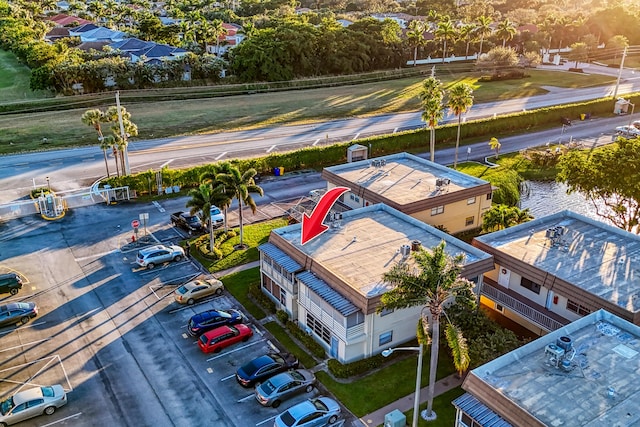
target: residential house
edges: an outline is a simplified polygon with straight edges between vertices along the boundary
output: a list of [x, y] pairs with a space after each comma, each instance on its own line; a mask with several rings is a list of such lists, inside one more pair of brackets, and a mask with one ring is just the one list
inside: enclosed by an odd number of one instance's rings
[[49, 42], [53, 42], [59, 39], [69, 37], [69, 28], [65, 27], [61, 27], [55, 26], [57, 27], [53, 27], [50, 31], [45, 34], [45, 40]]
[[224, 23], [222, 25], [226, 32], [218, 37], [218, 43], [211, 45], [207, 44], [206, 49], [207, 53], [213, 54], [220, 56], [227, 52], [230, 49], [236, 46], [244, 40], [245, 35], [241, 33], [242, 27], [236, 24]]
[[[97, 28], [82, 32], [78, 34], [82, 42], [108, 41], [115, 42], [124, 40], [129, 36], [125, 33], [120, 31], [112, 30], [108, 28], [102, 27], [97, 27]], [[70, 30], [70, 35], [75, 36], [76, 32]]]
[[455, 427], [507, 427], [511, 426], [548, 427], [564, 426], [569, 427], [640, 426], [640, 412], [637, 407], [640, 394], [640, 328], [604, 310], [598, 310], [469, 372], [461, 387], [467, 392], [452, 402], [457, 410]]
[[493, 270], [485, 274], [480, 292], [483, 304], [541, 335], [560, 328], [572, 321], [602, 308], [634, 324], [640, 323], [640, 236], [570, 211], [566, 210], [561, 212], [475, 238], [472, 245], [494, 256], [496, 265]]
[[341, 197], [341, 202], [350, 208], [355, 208], [372, 204], [383, 203], [432, 226], [442, 227], [451, 233], [477, 228], [482, 226], [482, 214], [492, 206], [492, 189], [490, 183], [408, 153], [400, 153], [373, 159], [363, 160], [325, 168], [321, 175], [328, 183], [328, 189], [339, 186], [347, 187], [352, 190]]
[[184, 49], [163, 44], [159, 44], [154, 42], [141, 40], [137, 38], [127, 38], [117, 42], [109, 44], [109, 48], [120, 52], [131, 59], [131, 62], [135, 63], [143, 59], [146, 62], [153, 61], [172, 60], [186, 55], [188, 51]]
[[81, 18], [75, 16], [71, 16], [66, 14], [60, 14], [45, 18], [45, 20], [52, 22], [57, 26], [62, 27], [69, 27], [86, 24], [90, 24], [91, 21]]
[[413, 261], [409, 253], [422, 247], [431, 248], [445, 240], [447, 253], [451, 255], [465, 254], [462, 276], [476, 282], [480, 280], [483, 273], [493, 268], [493, 260], [491, 256], [439, 230], [383, 204], [377, 204], [334, 215], [328, 230], [305, 244], [301, 245], [301, 224], [295, 224], [271, 231], [268, 243], [259, 246], [262, 290], [283, 310], [322, 345], [332, 357], [342, 362], [350, 362], [377, 354], [383, 350], [415, 338], [416, 326], [422, 306], [393, 311], [388, 310], [376, 313], [382, 295], [391, 287], [382, 281], [382, 275], [397, 263]]

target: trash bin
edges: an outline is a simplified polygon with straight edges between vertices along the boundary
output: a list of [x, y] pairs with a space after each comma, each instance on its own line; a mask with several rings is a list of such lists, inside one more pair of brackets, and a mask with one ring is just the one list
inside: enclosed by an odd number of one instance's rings
[[396, 409], [391, 412], [385, 415], [385, 420], [384, 425], [391, 427], [402, 427], [406, 426], [406, 416], [402, 412]]
[[280, 175], [284, 175], [285, 171], [284, 173], [284, 167], [279, 167]]
[[586, 116], [586, 114], [582, 113], [580, 115], [580, 119], [583, 120], [585, 120]]
[[274, 173], [275, 176], [279, 176], [281, 175], [281, 171], [279, 167], [277, 167], [273, 169]]

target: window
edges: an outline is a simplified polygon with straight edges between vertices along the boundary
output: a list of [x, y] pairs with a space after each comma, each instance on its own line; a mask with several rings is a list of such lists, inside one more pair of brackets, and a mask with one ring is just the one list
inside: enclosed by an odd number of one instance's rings
[[503, 313], [504, 311], [504, 307], [501, 305], [496, 303], [495, 306], [496, 311]]
[[434, 216], [440, 214], [442, 214], [444, 211], [444, 206], [439, 206], [431, 209], [431, 215]]
[[391, 342], [392, 342], [393, 331], [389, 331], [379, 335], [379, 346], [382, 346]]
[[587, 315], [591, 313], [591, 310], [584, 306], [576, 302], [571, 300], [567, 300], [567, 307], [566, 305], [567, 310], [571, 311], [583, 316]]
[[492, 200], [492, 193], [487, 193], [486, 198], [486, 200]]
[[476, 198], [474, 197], [472, 198], [468, 198], [467, 201], [467, 205], [475, 204], [476, 202]]
[[394, 309], [384, 308], [380, 313], [380, 317], [385, 316], [394, 312]]
[[465, 226], [469, 226], [474, 224], [474, 216], [470, 216], [472, 217], [467, 217], [465, 220]]
[[353, 193], [350, 193], [349, 196], [351, 200], [354, 200], [355, 197]]
[[280, 291], [280, 303], [286, 306], [286, 292], [285, 290], [281, 288]]
[[524, 287], [537, 294], [541, 293], [540, 292], [541, 286], [538, 284], [530, 280], [523, 277], [522, 276], [520, 286]]
[[307, 326], [318, 336], [325, 342], [330, 345], [331, 331], [326, 327], [322, 323], [309, 313], [307, 313], [306, 322], [307, 320]]
[[354, 198], [355, 202], [359, 203], [360, 200], [358, 196], [354, 196], [356, 197]]

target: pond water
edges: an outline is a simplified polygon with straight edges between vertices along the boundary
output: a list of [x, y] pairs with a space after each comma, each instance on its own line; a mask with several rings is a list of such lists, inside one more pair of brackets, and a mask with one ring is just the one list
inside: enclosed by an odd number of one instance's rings
[[563, 210], [569, 210], [597, 220], [607, 222], [596, 214], [593, 204], [587, 200], [582, 194], [578, 193], [567, 194], [565, 184], [552, 181], [526, 181], [526, 187], [528, 190], [523, 192], [521, 196], [521, 209], [528, 208], [534, 217], [538, 218], [559, 212]]

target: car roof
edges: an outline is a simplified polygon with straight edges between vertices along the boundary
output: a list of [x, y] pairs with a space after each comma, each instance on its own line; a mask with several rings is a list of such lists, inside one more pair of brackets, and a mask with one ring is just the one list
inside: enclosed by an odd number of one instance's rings
[[222, 310], [213, 309], [207, 310], [196, 314], [192, 317], [197, 321], [201, 321], [216, 317], [232, 318], [236, 311], [232, 309], [230, 310]]
[[28, 401], [36, 399], [43, 398], [42, 388], [38, 387], [18, 392], [13, 397], [13, 401], [16, 406]]
[[287, 384], [295, 380], [292, 375], [288, 372], [284, 372], [273, 376], [266, 381], [268, 381], [276, 388], [284, 384]]
[[11, 311], [21, 309], [28, 309], [30, 305], [29, 303], [15, 302], [17, 303], [9, 303], [5, 305], [0, 306], [0, 311]]
[[19, 274], [11, 272], [10, 273], [6, 273], [0, 274], [0, 279], [13, 278], [17, 278]]
[[292, 417], [298, 420], [308, 414], [315, 412], [317, 409], [315, 405], [308, 399], [299, 403], [288, 409], [288, 411]]
[[146, 254], [153, 251], [167, 249], [167, 247], [163, 245], [155, 245], [155, 246], [144, 248], [140, 250], [141, 253]]
[[228, 325], [224, 325], [219, 327], [218, 327], [209, 331], [204, 334], [209, 339], [217, 337], [222, 335], [232, 330], [231, 329]]

